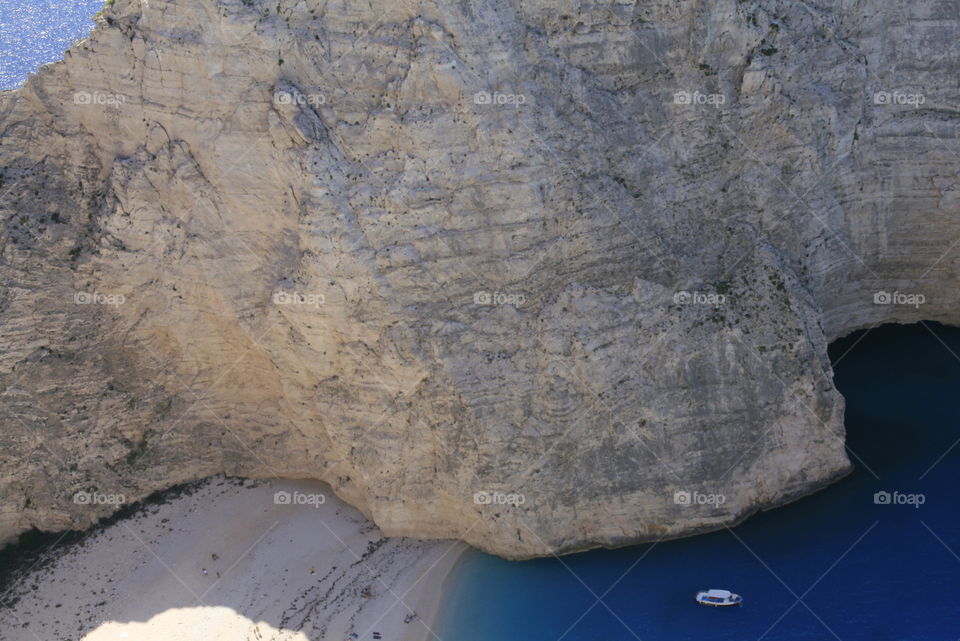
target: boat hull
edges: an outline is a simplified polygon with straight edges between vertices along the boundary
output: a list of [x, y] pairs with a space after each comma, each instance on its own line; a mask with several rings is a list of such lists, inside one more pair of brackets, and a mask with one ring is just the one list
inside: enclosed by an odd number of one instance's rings
[[742, 605], [743, 600], [741, 596], [725, 590], [708, 590], [699, 592], [695, 596], [695, 602], [702, 605], [714, 607], [733, 607]]

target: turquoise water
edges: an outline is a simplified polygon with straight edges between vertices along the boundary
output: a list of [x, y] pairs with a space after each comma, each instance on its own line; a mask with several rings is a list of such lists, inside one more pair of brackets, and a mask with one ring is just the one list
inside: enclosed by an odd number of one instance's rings
[[41, 65], [62, 59], [64, 51], [76, 40], [88, 36], [94, 25], [93, 18], [104, 6], [104, 0], [0, 0], [0, 90], [11, 89], [21, 86], [29, 73], [35, 72]]
[[[828, 489], [786, 507], [755, 516], [735, 529], [681, 540], [518, 563], [473, 552], [462, 561], [437, 625], [442, 641], [620, 641], [787, 640], [956, 641], [960, 635], [960, 605], [954, 592], [960, 578], [960, 516], [956, 491], [960, 468], [960, 445], [942, 456], [960, 436], [960, 409], [956, 402], [960, 379], [960, 357], [960, 331], [931, 323], [927, 326], [945, 342], [949, 350], [923, 326], [886, 326], [839, 341], [831, 347], [838, 387], [847, 399], [848, 445], [880, 479], [858, 464], [855, 473]], [[695, 605], [691, 598], [698, 588], [728, 588], [745, 596], [743, 608], [715, 609]], [[878, 491], [924, 494], [920, 507], [874, 503]]]

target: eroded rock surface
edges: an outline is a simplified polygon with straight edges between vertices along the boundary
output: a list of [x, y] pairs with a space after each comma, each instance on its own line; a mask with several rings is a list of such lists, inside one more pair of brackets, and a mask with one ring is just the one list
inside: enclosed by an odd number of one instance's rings
[[846, 471], [842, 399], [833, 386], [825, 345], [845, 332], [887, 321], [957, 320], [958, 251], [957, 6], [946, 2], [651, 1], [595, 4], [575, 1], [353, 2], [230, 0], [116, 0], [94, 33], [15, 92], [0, 94], [3, 222], [0, 307], [0, 535], [88, 525], [114, 508], [73, 502], [76, 491], [122, 493], [130, 500], [179, 482], [215, 474], [322, 479], [391, 535], [458, 538], [508, 558], [677, 536], [721, 526], [818, 488]]

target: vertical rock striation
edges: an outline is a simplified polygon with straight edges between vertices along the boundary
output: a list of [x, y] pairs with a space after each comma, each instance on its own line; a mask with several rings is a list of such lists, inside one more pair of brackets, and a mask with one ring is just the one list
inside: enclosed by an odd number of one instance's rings
[[505, 557], [525, 557], [681, 535], [717, 528], [814, 490], [847, 471], [842, 399], [832, 385], [827, 342], [853, 329], [923, 319], [957, 323], [958, 218], [957, 9], [953, 4], [747, 0], [592, 3], [557, 0], [362, 3], [313, 0], [116, 0], [92, 35], [16, 91], [0, 94], [0, 167], [4, 229], [0, 257], [0, 533], [85, 526], [113, 508], [73, 502], [74, 492], [92, 489], [136, 498], [178, 482], [213, 474], [322, 479], [391, 535], [458, 538]]

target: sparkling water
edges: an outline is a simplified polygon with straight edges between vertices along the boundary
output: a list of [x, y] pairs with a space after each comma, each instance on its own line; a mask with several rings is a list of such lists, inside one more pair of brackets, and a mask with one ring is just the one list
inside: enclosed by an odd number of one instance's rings
[[93, 17], [104, 7], [104, 0], [0, 0], [0, 90], [13, 89], [22, 85], [29, 74], [35, 72], [44, 64], [62, 59], [65, 50], [75, 42], [87, 36], [94, 26]]

